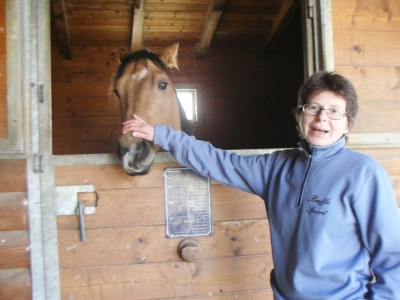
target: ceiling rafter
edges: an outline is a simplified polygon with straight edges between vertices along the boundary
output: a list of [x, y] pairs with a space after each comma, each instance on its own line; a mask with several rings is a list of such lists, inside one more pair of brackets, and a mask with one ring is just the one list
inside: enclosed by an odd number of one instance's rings
[[57, 37], [59, 45], [59, 50], [64, 59], [71, 60], [72, 58], [72, 51], [70, 35], [68, 23], [67, 13], [65, 7], [65, 0], [51, 0], [51, 10], [54, 23], [56, 29]]
[[143, 25], [145, 12], [146, 0], [135, 0], [133, 11], [134, 16], [133, 17], [133, 21], [131, 37], [131, 51], [136, 51], [142, 49], [143, 39]]
[[198, 43], [196, 54], [197, 58], [201, 59], [205, 57], [210, 47], [210, 45], [222, 13], [226, 2], [226, 0], [210, 0], [210, 2], [205, 19], [203, 25], [199, 45]]
[[283, 32], [295, 13], [297, 8], [301, 5], [300, 0], [284, 0], [278, 12], [274, 17], [271, 29], [265, 39], [263, 45], [261, 53], [263, 58], [269, 50], [273, 48], [275, 43], [278, 38]]

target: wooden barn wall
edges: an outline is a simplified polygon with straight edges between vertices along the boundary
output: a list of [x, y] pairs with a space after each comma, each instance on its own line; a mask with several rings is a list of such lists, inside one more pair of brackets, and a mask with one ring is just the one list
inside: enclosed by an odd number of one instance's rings
[[[400, 7], [400, 2], [396, 0], [381, 1], [371, 0], [332, 0], [333, 27], [334, 61], [336, 71], [348, 77], [354, 84], [359, 96], [359, 111], [354, 127], [350, 133], [350, 142], [352, 133], [360, 134], [400, 133]], [[394, 186], [399, 206], [400, 206], [400, 149], [395, 147], [391, 148], [385, 148], [378, 144], [376, 148], [360, 149], [355, 149], [371, 156], [378, 160], [386, 169]]]
[[28, 205], [26, 193], [26, 159], [0, 159], [0, 260], [0, 299], [30, 299], [31, 295], [30, 284], [30, 273], [29, 240], [27, 206]]
[[119, 165], [56, 166], [56, 185], [70, 185], [93, 184], [98, 195], [98, 204], [96, 214], [85, 216], [86, 242], [80, 242], [78, 218], [74, 216], [58, 216], [60, 266], [61, 274], [62, 299], [174, 299], [181, 297], [207, 299], [211, 296], [216, 299], [273, 299], [269, 281], [269, 274], [272, 268], [271, 250], [269, 232], [264, 203], [259, 197], [212, 182], [211, 187], [213, 230], [212, 236], [196, 238], [202, 246], [203, 260], [197, 263], [182, 262], [177, 253], [177, 247], [183, 238], [165, 238], [164, 182], [163, 171], [165, 167], [178, 166], [177, 162], [163, 163], [158, 162], [148, 175], [132, 177], [126, 175]]
[[[26, 159], [2, 159], [0, 156], [0, 299], [31, 299], [30, 284], [30, 269], [29, 246], [28, 217], [27, 212], [26, 179]], [[5, 0], [0, 0], [0, 138], [8, 138], [7, 121], [7, 78], [6, 34], [6, 27]]]
[[[197, 138], [210, 141], [222, 148], [229, 149], [251, 149], [295, 146], [298, 139], [292, 111], [296, 104], [297, 91], [303, 80], [303, 65], [300, 11], [295, 19], [266, 60], [260, 60], [259, 45], [249, 39], [224, 42], [216, 35], [210, 51], [204, 60], [196, 60], [194, 45], [181, 42], [178, 57], [179, 71], [173, 70], [173, 80], [175, 84], [200, 84], [202, 95], [201, 111], [202, 115], [199, 124], [194, 126], [194, 133]], [[109, 97], [109, 83], [118, 61], [122, 47], [112, 46], [72, 47], [72, 60], [63, 60], [58, 52], [56, 43], [53, 41], [52, 70], [53, 110], [53, 154], [70, 154], [111, 153], [116, 151], [116, 141], [120, 134], [119, 106], [114, 97]], [[158, 45], [144, 45], [158, 54], [163, 49]]]
[[[269, 283], [269, 271], [272, 267], [267, 220], [261, 199], [212, 182], [214, 236], [198, 238], [203, 248], [204, 260], [195, 264], [183, 263], [175, 253], [179, 239], [165, 239], [162, 169], [175, 163], [158, 163], [149, 176], [132, 178], [125, 175], [118, 165], [56, 166], [56, 185], [94, 184], [99, 196], [97, 213], [86, 217], [87, 242], [80, 242], [76, 217], [58, 217], [62, 294], [64, 300], [75, 294], [75, 299], [150, 299], [200, 295], [195, 299], [209, 299], [210, 295], [218, 299], [272, 299]], [[399, 104], [400, 18], [399, 2], [395, 0], [332, 0], [335, 69], [352, 80], [360, 94], [360, 110], [353, 133], [398, 133], [400, 108]], [[53, 48], [53, 93], [54, 151], [59, 154], [72, 153], [98, 153], [113, 152], [120, 129], [117, 103], [107, 98], [109, 77], [117, 63], [120, 47], [73, 47], [74, 58], [71, 62], [62, 60]], [[231, 100], [240, 109], [247, 108], [246, 102], [252, 97], [253, 85], [247, 82], [242, 88], [247, 97], [238, 98], [238, 73], [253, 76], [258, 71], [245, 68], [257, 65], [246, 49], [231, 45], [237, 68], [225, 64], [228, 59], [225, 45], [216, 39], [216, 47], [204, 61], [191, 61], [192, 49], [182, 44], [180, 55], [182, 73], [174, 73], [176, 83], [200, 83], [203, 87], [203, 125], [194, 130], [201, 139], [213, 139], [218, 126], [236, 129], [235, 125], [222, 119], [233, 120], [237, 113], [221, 115], [221, 111], [230, 111], [228, 104]], [[30, 299], [30, 273], [25, 159], [0, 159], [0, 299]], [[400, 148], [378, 148], [356, 149], [376, 158], [390, 174], [400, 207]], [[283, 99], [280, 89], [288, 78], [298, 84], [298, 74], [275, 69], [265, 75], [265, 81], [256, 76], [254, 85], [260, 88], [259, 83], [270, 86], [265, 92], [263, 88], [258, 93], [274, 99]], [[269, 60], [258, 62], [263, 70], [269, 70], [275, 64], [285, 66], [285, 59], [276, 53]], [[225, 147], [231, 137], [224, 134], [214, 141]], [[0, 67], [5, 65], [5, 55], [0, 51]], [[276, 116], [265, 113], [263, 123]], [[217, 73], [235, 76], [219, 78]], [[204, 74], [196, 82], [195, 74]], [[212, 89], [206, 82], [216, 83]], [[0, 22], [5, 14], [0, 12]], [[218, 98], [217, 104], [210, 99]], [[5, 122], [3, 113], [0, 122]]]

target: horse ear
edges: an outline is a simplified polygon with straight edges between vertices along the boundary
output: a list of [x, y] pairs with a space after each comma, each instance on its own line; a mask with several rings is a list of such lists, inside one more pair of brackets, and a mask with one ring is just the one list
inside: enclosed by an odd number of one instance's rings
[[161, 54], [160, 57], [162, 61], [166, 64], [168, 68], [175, 68], [179, 70], [177, 60], [179, 45], [179, 41], [175, 41], [173, 45], [166, 48], [164, 50]]
[[120, 52], [118, 63], [121, 64], [121, 61], [129, 54], [123, 47]]

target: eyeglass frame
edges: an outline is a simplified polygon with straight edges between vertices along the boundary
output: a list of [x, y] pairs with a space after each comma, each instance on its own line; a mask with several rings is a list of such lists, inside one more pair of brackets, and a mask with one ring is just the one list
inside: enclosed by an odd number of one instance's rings
[[[328, 112], [330, 108], [324, 108], [316, 104], [304, 104], [299, 107], [301, 110], [303, 112], [308, 115], [313, 116], [317, 116], [324, 110], [329, 119], [336, 120], [340, 120], [344, 118], [342, 117], [348, 116], [347, 112], [342, 112], [343, 114], [339, 119], [335, 119], [331, 117], [330, 116], [329, 112]], [[305, 112], [306, 107], [310, 105], [313, 105], [319, 107], [319, 111], [314, 115], [308, 114], [310, 113]], [[341, 111], [343, 110], [337, 109]]]

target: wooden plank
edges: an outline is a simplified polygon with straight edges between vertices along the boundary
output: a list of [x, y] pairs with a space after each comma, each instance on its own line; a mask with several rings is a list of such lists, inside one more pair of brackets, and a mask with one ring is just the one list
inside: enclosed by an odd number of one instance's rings
[[[71, 30], [75, 30], [77, 26], [81, 25], [86, 26], [84, 25], [93, 26], [118, 26], [127, 27], [131, 26], [131, 15], [125, 14], [127, 15], [123, 15], [120, 17], [115, 17], [115, 13], [111, 12], [109, 14], [114, 16], [111, 18], [102, 17], [94, 18], [90, 15], [89, 16], [83, 15], [77, 16], [69, 19], [69, 25], [71, 29]], [[107, 12], [103, 12], [104, 16]]]
[[199, 263], [191, 264], [184, 262], [172, 262], [160, 264], [146, 264], [123, 265], [107, 267], [75, 268], [61, 269], [62, 299], [68, 299], [72, 298], [79, 299], [151, 299], [179, 297], [220, 295], [224, 293], [233, 293], [237, 291], [263, 290], [269, 288], [269, 274], [272, 267], [271, 255], [259, 255], [261, 256], [240, 257], [212, 260], [204, 260]]
[[262, 219], [267, 218], [266, 210], [264, 201], [260, 197], [226, 186], [213, 183], [211, 191], [211, 198], [214, 199], [212, 203], [213, 216], [213, 220], [218, 221], [238, 220], [253, 219]]
[[175, 26], [194, 27], [201, 28], [203, 23], [201, 20], [195, 19], [187, 19], [167, 18], [161, 18], [163, 19], [155, 18], [147, 18], [146, 20], [145, 18], [143, 25], [146, 26]]
[[275, 40], [281, 35], [291, 20], [293, 16], [300, 4], [299, 1], [289, 0], [284, 0], [281, 5], [278, 11], [273, 20], [271, 28], [268, 33], [264, 41], [262, 51], [263, 53], [269, 49], [273, 45]]
[[380, 1], [368, 1], [346, 0], [336, 0], [332, 2], [332, 14], [333, 28], [338, 29], [367, 30], [368, 31], [399, 31], [400, 25], [400, 2], [396, 0]]
[[89, 35], [94, 33], [103, 32], [104, 34], [109, 33], [114, 34], [119, 33], [123, 33], [124, 35], [126, 30], [130, 30], [131, 26], [127, 25], [108, 25], [110, 24], [104, 25], [93, 25], [86, 24], [82, 25], [76, 25], [72, 27], [71, 28], [71, 33], [76, 34], [74, 33], [85, 34], [89, 34]]
[[69, 11], [128, 11], [126, 12], [131, 11], [132, 7], [131, 1], [127, 1], [111, 2], [102, 0], [101, 2], [91, 3], [93, 4], [87, 3], [71, 3], [68, 7]]
[[[121, 50], [121, 46], [105, 45], [99, 45], [97, 46], [75, 46], [73, 47], [73, 51], [79, 53], [108, 53], [113, 54], [111, 53], [115, 52], [119, 53]], [[128, 43], [126, 46], [127, 50], [129, 47]], [[57, 67], [57, 65], [53, 65], [52, 67]]]
[[77, 185], [92, 184], [96, 187], [96, 191], [104, 189], [123, 188], [154, 187], [163, 187], [164, 183], [164, 179], [162, 175], [164, 168], [167, 167], [179, 166], [178, 163], [171, 162], [171, 163], [155, 163], [151, 172], [145, 176], [136, 176], [132, 177], [126, 174], [120, 165], [110, 165], [70, 166], [55, 166], [55, 185]]
[[148, 11], [148, 9], [145, 13], [145, 20], [150, 19], [172, 19], [193, 20], [203, 20], [205, 15], [205, 11], [203, 12], [189, 12], [169, 11]]
[[[264, 290], [248, 291], [242, 292], [238, 292], [226, 294], [216, 295], [212, 294], [212, 299], [221, 300], [239, 299], [248, 300], [256, 300], [260, 299], [267, 300], [273, 300], [274, 298], [272, 289], [266, 289]], [[210, 299], [210, 295], [205, 295], [207, 296], [202, 296], [194, 298], [197, 300], [208, 300]]]
[[[267, 300], [272, 300], [274, 299], [274, 295], [272, 291], [272, 289], [263, 289], [265, 290], [252, 291], [238, 292], [226, 294], [218, 295], [212, 295], [213, 300], [224, 300], [237, 299], [256, 300], [260, 299]], [[209, 300], [210, 296], [208, 295], [207, 296], [199, 297], [194, 298], [197, 300]]]
[[159, 25], [161, 26], [155, 25], [144, 25], [143, 28], [143, 32], [148, 33], [187, 33], [200, 34], [201, 30], [201, 27], [190, 26], [172, 25], [164, 26], [166, 25]]
[[[85, 216], [85, 227], [89, 229], [107, 227], [165, 225], [165, 214], [164, 187], [154, 188], [136, 188], [124, 189], [98, 190], [99, 199], [96, 214]], [[211, 190], [212, 216], [212, 220], [216, 222], [236, 220], [265, 219], [267, 218], [264, 201], [257, 196], [234, 189], [230, 187], [218, 184], [213, 184]], [[58, 227], [60, 230], [79, 229], [78, 217], [74, 216], [60, 216], [58, 219]]]
[[113, 116], [98, 116], [76, 117], [67, 117], [53, 118], [53, 129], [58, 128], [63, 128], [67, 129], [69, 127], [79, 127], [100, 126], [119, 126], [122, 133], [122, 128], [121, 119], [118, 113], [117, 115]]
[[31, 299], [32, 295], [31, 294], [31, 282], [30, 269], [14, 269], [10, 270], [0, 270], [0, 299], [17, 299], [22, 300], [22, 299], [26, 300]]
[[218, 24], [226, 2], [226, 0], [211, 0], [208, 7], [207, 11], [201, 31], [200, 41], [197, 47], [196, 54], [197, 58], [203, 59], [207, 53], [210, 47], [211, 42]]
[[114, 25], [127, 26], [131, 25], [132, 19], [132, 11], [121, 11], [115, 10], [113, 11], [74, 11], [70, 12], [70, 17], [68, 21], [70, 26], [85, 24], [90, 25]]
[[[127, 8], [128, 9], [122, 10], [116, 10], [115, 8], [112, 10], [100, 10], [96, 11], [90, 10], [73, 10], [69, 11], [70, 19], [73, 20], [77, 18], [98, 19], [111, 19], [109, 20], [117, 19], [127, 19], [132, 20], [132, 10]], [[81, 23], [82, 19], [77, 22], [77, 23]]]
[[[60, 68], [65, 68], [88, 67], [105, 67], [110, 69], [115, 68], [120, 64], [119, 57], [120, 53], [119, 51], [115, 52], [104, 52], [96, 53], [88, 52], [84, 51], [80, 52], [77, 51], [74, 55], [74, 60], [65, 60], [55, 59], [53, 67]], [[87, 44], [86, 47], [82, 47], [76, 46], [72, 48], [83, 48], [83, 49], [87, 48]], [[123, 49], [115, 46], [113, 47], [111, 44], [112, 49]], [[111, 80], [112, 72], [108, 74]], [[95, 48], [98, 46], [94, 46], [91, 48]], [[128, 43], [124, 44], [128, 46]], [[101, 69], [98, 70], [101, 71]]]
[[333, 33], [334, 55], [334, 61], [336, 66], [385, 66], [389, 67], [393, 66], [393, 62], [400, 61], [400, 43], [396, 42], [400, 40], [400, 31], [395, 32], [383, 31], [364, 31], [344, 30], [334, 29]]
[[205, 12], [207, 9], [208, 5], [205, 4], [201, 5], [181, 4], [162, 4], [158, 3], [154, 4], [149, 2], [146, 6], [146, 10], [150, 12], [150, 11], [154, 11], [165, 12], [163, 11], [172, 12]]
[[[114, 97], [109, 97], [105, 95], [102, 97], [60, 97], [53, 101], [53, 117], [54, 125], [53, 129], [59, 127], [63, 127], [75, 124], [88, 124], [95, 125], [93, 121], [102, 121], [104, 122], [99, 124], [115, 124], [115, 123], [119, 117], [119, 121], [118, 124], [120, 124], [120, 109], [119, 104]], [[64, 117], [75, 117], [68, 121]], [[106, 116], [109, 116], [111, 122], [106, 121]], [[64, 126], [58, 122], [66, 122]], [[99, 120], [95, 120], [94, 118], [99, 118]]]
[[70, 34], [66, 9], [66, 3], [62, 0], [55, 0], [51, 2], [51, 6], [52, 18], [54, 20], [55, 28], [61, 54], [64, 58], [69, 60], [72, 59], [71, 43]]
[[[352, 82], [358, 94], [360, 107], [364, 106], [364, 102], [373, 101], [381, 103], [394, 104], [400, 99], [400, 71], [398, 67], [394, 66], [336, 66], [335, 69], [336, 72], [345, 76]], [[376, 111], [375, 107], [374, 111]]]
[[52, 84], [53, 88], [52, 97], [57, 99], [66, 95], [70, 97], [81, 97], [83, 94], [87, 97], [98, 97], [105, 96], [109, 95], [109, 90], [110, 86], [104, 83], [100, 82], [94, 82], [89, 84], [85, 83], [75, 83], [73, 84], [60, 82], [56, 82]]
[[28, 203], [26, 193], [24, 192], [14, 192], [10, 193], [0, 193], [0, 230], [3, 231], [28, 230], [28, 222], [27, 207]]
[[25, 231], [0, 231], [0, 269], [10, 269], [25, 268], [29, 268], [30, 264], [29, 253], [29, 235], [28, 231], [24, 230]]
[[111, 140], [116, 142], [121, 136], [121, 125], [114, 125], [112, 126], [97, 126], [78, 128], [80, 127], [71, 127], [64, 131], [60, 130], [57, 133], [53, 133], [53, 137], [55, 140], [74, 141], [72, 142], [81, 141], [109, 141]]
[[132, 27], [131, 34], [131, 45], [130, 50], [132, 51], [136, 51], [142, 49], [143, 45], [143, 26], [146, 4], [146, 0], [137, 0], [135, 5], [134, 3], [133, 14], [134, 14]]
[[[398, 118], [400, 111], [400, 103], [392, 102], [372, 101], [362, 103], [359, 107], [359, 112], [357, 118], [356, 118], [354, 127], [350, 133], [371, 133], [398, 133], [400, 126], [400, 119]], [[389, 123], [388, 120], [392, 120]]]
[[[177, 251], [178, 244], [183, 239], [171, 239], [165, 238], [165, 225], [154, 225], [152, 226], [118, 227], [114, 228], [86, 229], [86, 242], [81, 242], [79, 230], [59, 230], [58, 235], [60, 259], [60, 266], [64, 268], [77, 267], [100, 266], [127, 264], [156, 263], [174, 261], [180, 261]], [[213, 235], [209, 237], [195, 237], [201, 245], [203, 259], [265, 254], [271, 252], [268, 222], [266, 219], [235, 222], [218, 222], [213, 224]]]
[[102, 82], [105, 84], [109, 85], [111, 78], [115, 71], [115, 67], [86, 67], [66, 68], [52, 67], [52, 82], [67, 82], [71, 83], [80, 82], [85, 82], [89, 83], [94, 82]]
[[160, 36], [157, 32], [144, 32], [144, 42], [142, 42], [146, 45], [149, 45], [156, 44], [160, 46], [164, 46], [171, 45], [171, 41], [179, 40], [180, 44], [186, 42], [188, 42], [186, 43], [198, 41], [198, 36], [193, 34], [194, 35], [188, 35], [187, 33], [173, 32], [167, 32], [162, 34], [164, 35]]
[[357, 149], [357, 152], [360, 152], [370, 156], [375, 159], [383, 166], [390, 176], [395, 176], [400, 174], [400, 148], [390, 148], [390, 150], [383, 148], [377, 148], [363, 149], [359, 148], [361, 149]]
[[26, 159], [0, 159], [0, 193], [7, 192], [26, 192]]
[[111, 35], [91, 35], [88, 37], [87, 35], [81, 34], [74, 35], [71, 37], [73, 46], [77, 46], [84, 45], [84, 46], [91, 45], [102, 45], [106, 44], [113, 45], [125, 45], [129, 43], [130, 41], [130, 35], [127, 33], [115, 33]]
[[93, 141], [87, 142], [89, 141], [83, 142], [63, 142], [61, 138], [58, 140], [54, 140], [53, 147], [53, 154], [57, 155], [74, 154], [93, 154], [112, 153], [116, 153], [116, 141]]

